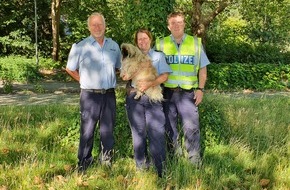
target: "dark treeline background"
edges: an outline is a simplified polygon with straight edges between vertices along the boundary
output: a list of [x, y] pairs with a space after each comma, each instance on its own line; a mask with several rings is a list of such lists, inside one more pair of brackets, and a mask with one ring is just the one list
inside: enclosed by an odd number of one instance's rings
[[[0, 56], [19, 55], [30, 57], [35, 57], [37, 46], [39, 57], [50, 58], [65, 64], [71, 45], [89, 35], [87, 28], [87, 17], [93, 12], [98, 11], [104, 14], [107, 24], [107, 37], [112, 37], [120, 44], [124, 42], [133, 42], [133, 33], [140, 27], [148, 27], [156, 38], [162, 36], [170, 34], [167, 28], [166, 17], [172, 10], [179, 10], [185, 12], [187, 21], [186, 30], [188, 34], [195, 34], [203, 38], [206, 51], [211, 61], [217, 63], [279, 63], [288, 64], [290, 56], [290, 34], [289, 30], [290, 22], [290, 9], [289, 0], [218, 0], [212, 1], [204, 0], [110, 0], [11, 0], [9, 1], [0, 1]], [[37, 19], [37, 25], [34, 24]]]

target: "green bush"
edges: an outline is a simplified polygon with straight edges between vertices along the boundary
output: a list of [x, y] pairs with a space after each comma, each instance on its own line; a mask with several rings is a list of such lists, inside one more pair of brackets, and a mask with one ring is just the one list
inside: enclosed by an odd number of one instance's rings
[[265, 64], [267, 63], [254, 64], [228, 63], [216, 64], [213, 63], [208, 66], [208, 80], [205, 88], [219, 90], [237, 90], [248, 89], [261, 91], [264, 90], [285, 90], [289, 88], [290, 70], [290, 65], [284, 64]]
[[34, 80], [40, 79], [40, 75], [39, 75], [37, 67], [35, 64], [33, 59], [30, 59], [18, 56], [8, 56], [10, 57], [0, 58], [0, 79], [2, 79], [2, 81], [6, 81], [29, 82], [36, 81]]
[[[285, 90], [289, 88], [290, 70], [290, 64], [278, 64], [260, 63], [256, 64], [228, 63], [223, 63], [217, 64], [213, 63], [208, 66], [208, 80], [206, 86], [207, 89], [216, 90], [240, 90], [247, 89], [260, 91], [265, 90]], [[11, 56], [11, 57], [0, 58], [0, 78], [7, 89], [8, 92], [14, 82], [37, 82], [43, 79], [43, 75], [39, 72], [39, 69], [45, 69], [52, 70], [61, 68], [62, 64], [59, 62], [55, 62], [51, 59], [47, 59], [41, 58], [37, 67], [35, 60], [22, 57]], [[58, 81], [66, 81], [66, 77], [70, 77], [66, 73], [61, 71], [50, 77]]]

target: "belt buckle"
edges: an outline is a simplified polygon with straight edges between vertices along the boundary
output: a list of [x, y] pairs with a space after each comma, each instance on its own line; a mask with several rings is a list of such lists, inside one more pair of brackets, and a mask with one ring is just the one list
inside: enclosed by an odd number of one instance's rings
[[102, 94], [106, 94], [106, 90], [105, 89], [101, 89], [100, 93]]

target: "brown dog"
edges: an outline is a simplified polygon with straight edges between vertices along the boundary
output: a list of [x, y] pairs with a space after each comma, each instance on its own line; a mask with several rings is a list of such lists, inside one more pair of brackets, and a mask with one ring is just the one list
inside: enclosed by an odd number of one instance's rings
[[162, 90], [160, 86], [156, 86], [148, 88], [144, 93], [139, 90], [138, 81], [153, 81], [157, 78], [158, 74], [156, 70], [152, 64], [152, 62], [149, 56], [144, 54], [135, 46], [131, 44], [125, 43], [124, 42], [121, 46], [122, 58], [122, 63], [120, 75], [123, 78], [125, 75], [128, 80], [132, 78], [132, 84], [135, 85], [136, 90], [137, 88], [137, 93], [134, 99], [138, 99], [139, 98], [144, 94], [146, 94], [149, 98], [149, 100], [155, 102], [159, 102], [163, 100]]

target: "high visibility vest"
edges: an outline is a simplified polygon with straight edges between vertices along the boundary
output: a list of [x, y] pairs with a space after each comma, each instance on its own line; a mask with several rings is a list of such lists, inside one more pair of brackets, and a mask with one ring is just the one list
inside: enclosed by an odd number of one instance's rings
[[182, 43], [178, 49], [177, 45], [172, 41], [170, 36], [165, 37], [162, 39], [156, 39], [156, 49], [165, 52], [167, 62], [170, 66], [172, 70], [167, 80], [164, 84], [165, 87], [173, 88], [180, 87], [184, 89], [190, 89], [198, 87], [198, 73], [200, 66], [201, 39], [201, 38], [194, 37], [189, 35], [186, 35]]

